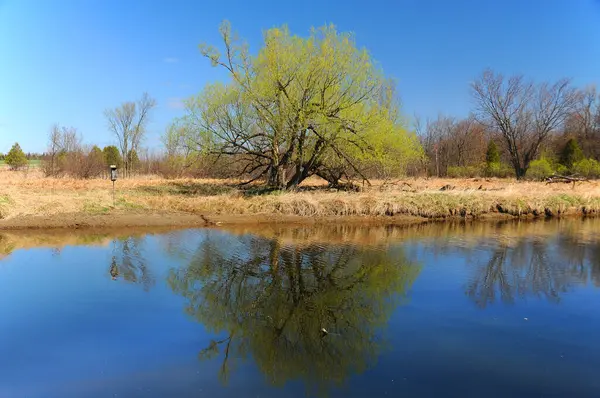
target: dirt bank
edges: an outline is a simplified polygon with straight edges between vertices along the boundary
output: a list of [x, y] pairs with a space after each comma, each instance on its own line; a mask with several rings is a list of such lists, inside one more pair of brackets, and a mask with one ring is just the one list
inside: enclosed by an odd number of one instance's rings
[[[116, 210], [100, 215], [91, 215], [83, 212], [73, 213], [56, 214], [49, 216], [34, 216], [28, 215], [4, 220], [0, 220], [0, 231], [55, 230], [89, 229], [102, 230], [132, 228], [173, 229], [203, 227], [218, 227], [256, 225], [274, 225], [283, 224], [292, 226], [297, 225], [347, 225], [398, 226], [423, 223], [442, 220], [408, 215], [384, 216], [318, 216], [312, 217], [289, 215], [265, 214], [231, 215], [200, 215], [178, 212], [148, 212], [138, 211], [134, 213]], [[518, 218], [507, 214], [491, 213], [480, 216], [477, 220], [505, 220]], [[444, 219], [448, 221], [464, 220], [464, 217], [452, 216]], [[472, 216], [468, 220], [475, 220]]]
[[0, 220], [0, 230], [39, 229], [67, 229], [90, 228], [115, 228], [138, 227], [186, 227], [203, 226], [207, 225], [206, 221], [200, 216], [191, 214], [170, 212], [137, 212], [115, 211], [100, 215], [92, 215], [81, 212], [75, 213], [71, 213], [55, 214], [47, 216], [39, 216], [27, 215], [4, 220]]
[[309, 217], [260, 214], [244, 215], [211, 215], [207, 216], [178, 212], [139, 212], [113, 211], [100, 215], [92, 215], [81, 212], [75, 213], [56, 214], [49, 216], [34, 216], [30, 215], [0, 220], [0, 230], [35, 230], [58, 229], [75, 229], [146, 228], [160, 228], [213, 227], [229, 225], [283, 224], [298, 225], [323, 224], [337, 223], [342, 224], [393, 225], [402, 225], [429, 221], [425, 218], [409, 216], [373, 217], [350, 216], [346, 217]]

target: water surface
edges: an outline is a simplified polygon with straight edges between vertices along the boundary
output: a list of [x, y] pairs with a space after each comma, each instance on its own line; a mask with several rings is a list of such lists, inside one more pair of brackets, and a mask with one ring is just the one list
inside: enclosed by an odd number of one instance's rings
[[0, 397], [221, 397], [234, 396], [287, 397], [440, 396], [479, 397], [600, 396], [600, 340], [597, 333], [600, 328], [600, 222], [596, 220], [557, 220], [531, 223], [426, 224], [410, 227], [317, 226], [311, 227], [259, 226], [227, 230], [205, 229], [154, 232], [124, 231], [31, 234], [0, 233]]

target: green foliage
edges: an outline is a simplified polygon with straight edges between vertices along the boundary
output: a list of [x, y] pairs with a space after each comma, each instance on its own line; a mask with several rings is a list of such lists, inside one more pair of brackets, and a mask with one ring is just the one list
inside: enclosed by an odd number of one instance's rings
[[550, 162], [545, 158], [540, 159], [532, 161], [529, 166], [527, 173], [527, 177], [530, 179], [539, 180], [546, 178], [554, 174], [553, 168]]
[[584, 156], [582, 151], [578, 144], [576, 139], [572, 138], [567, 141], [561, 153], [559, 163], [564, 166], [569, 170], [571, 170], [574, 164], [584, 159]]
[[25, 154], [18, 143], [15, 143], [5, 157], [5, 161], [7, 165], [9, 165], [12, 170], [17, 170], [24, 167], [28, 165], [28, 161]]
[[119, 150], [116, 146], [112, 145], [111, 146], [107, 146], [103, 149], [104, 161], [107, 166], [115, 165], [119, 168], [121, 168], [123, 164], [123, 161]]
[[94, 158], [100, 158], [103, 160], [104, 160], [104, 156], [102, 150], [96, 145], [94, 145], [90, 151], [91, 152], [87, 155]]
[[576, 173], [589, 178], [600, 178], [600, 162], [594, 159], [584, 159], [574, 163], [572, 170]]
[[568, 174], [571, 171], [567, 167], [559, 163], [554, 165], [555, 170], [557, 174], [562, 175]]
[[[264, 36], [264, 45], [254, 58], [249, 54], [246, 46], [236, 41], [229, 25], [225, 22], [220, 29], [226, 51], [224, 58], [214, 47], [202, 46], [202, 52], [212, 63], [225, 68], [232, 78], [228, 84], [208, 84], [200, 95], [187, 101], [187, 116], [175, 123], [178, 127], [168, 133], [167, 142], [192, 142], [194, 151], [218, 153], [232, 156], [243, 155], [248, 163], [248, 169], [267, 178], [269, 185], [280, 188], [293, 188], [310, 176], [322, 172], [342, 169], [341, 175], [356, 174], [362, 177], [365, 166], [375, 163], [382, 169], [403, 171], [407, 164], [423, 156], [423, 151], [415, 135], [406, 130], [400, 115], [393, 82], [386, 78], [365, 49], [358, 49], [351, 34], [337, 32], [333, 25], [311, 30], [309, 38], [293, 36], [286, 27], [269, 29]], [[173, 135], [184, 134], [184, 138]]]
[[455, 178], [469, 178], [481, 176], [483, 173], [484, 167], [477, 165], [472, 165], [470, 166], [449, 166], [447, 169], [447, 173], [448, 177]]
[[515, 177], [515, 172], [514, 168], [504, 163], [491, 163], [489, 164], [485, 163], [483, 172], [486, 177], [493, 177], [502, 178]]
[[499, 165], [500, 163], [500, 154], [497, 146], [493, 140], [490, 140], [487, 150], [486, 155], [486, 163], [488, 167], [495, 167], [495, 165]]

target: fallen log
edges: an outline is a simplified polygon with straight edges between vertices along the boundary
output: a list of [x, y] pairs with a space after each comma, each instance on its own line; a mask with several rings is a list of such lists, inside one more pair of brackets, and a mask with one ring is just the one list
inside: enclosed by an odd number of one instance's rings
[[546, 183], [546, 184], [557, 183], [571, 183], [575, 184], [577, 182], [589, 182], [589, 179], [587, 178], [574, 175], [569, 176], [557, 175], [555, 174], [545, 179]]

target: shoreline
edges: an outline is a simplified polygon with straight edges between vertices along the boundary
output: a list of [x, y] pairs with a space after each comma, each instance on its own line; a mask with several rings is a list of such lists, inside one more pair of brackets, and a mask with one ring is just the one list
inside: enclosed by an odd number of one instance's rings
[[89, 230], [104, 230], [129, 228], [172, 229], [260, 225], [306, 226], [315, 225], [354, 225], [377, 226], [401, 226], [426, 223], [504, 221], [519, 220], [542, 220], [568, 218], [595, 218], [599, 213], [585, 214], [580, 211], [568, 211], [560, 214], [550, 215], [545, 213], [539, 214], [512, 215], [507, 213], [483, 213], [479, 215], [450, 215], [446, 217], [423, 217], [408, 215], [378, 216], [307, 216], [268, 214], [201, 215], [192, 213], [151, 211], [145, 212], [116, 211], [100, 215], [91, 215], [83, 212], [56, 214], [49, 216], [29, 215], [0, 220], [0, 231]]

